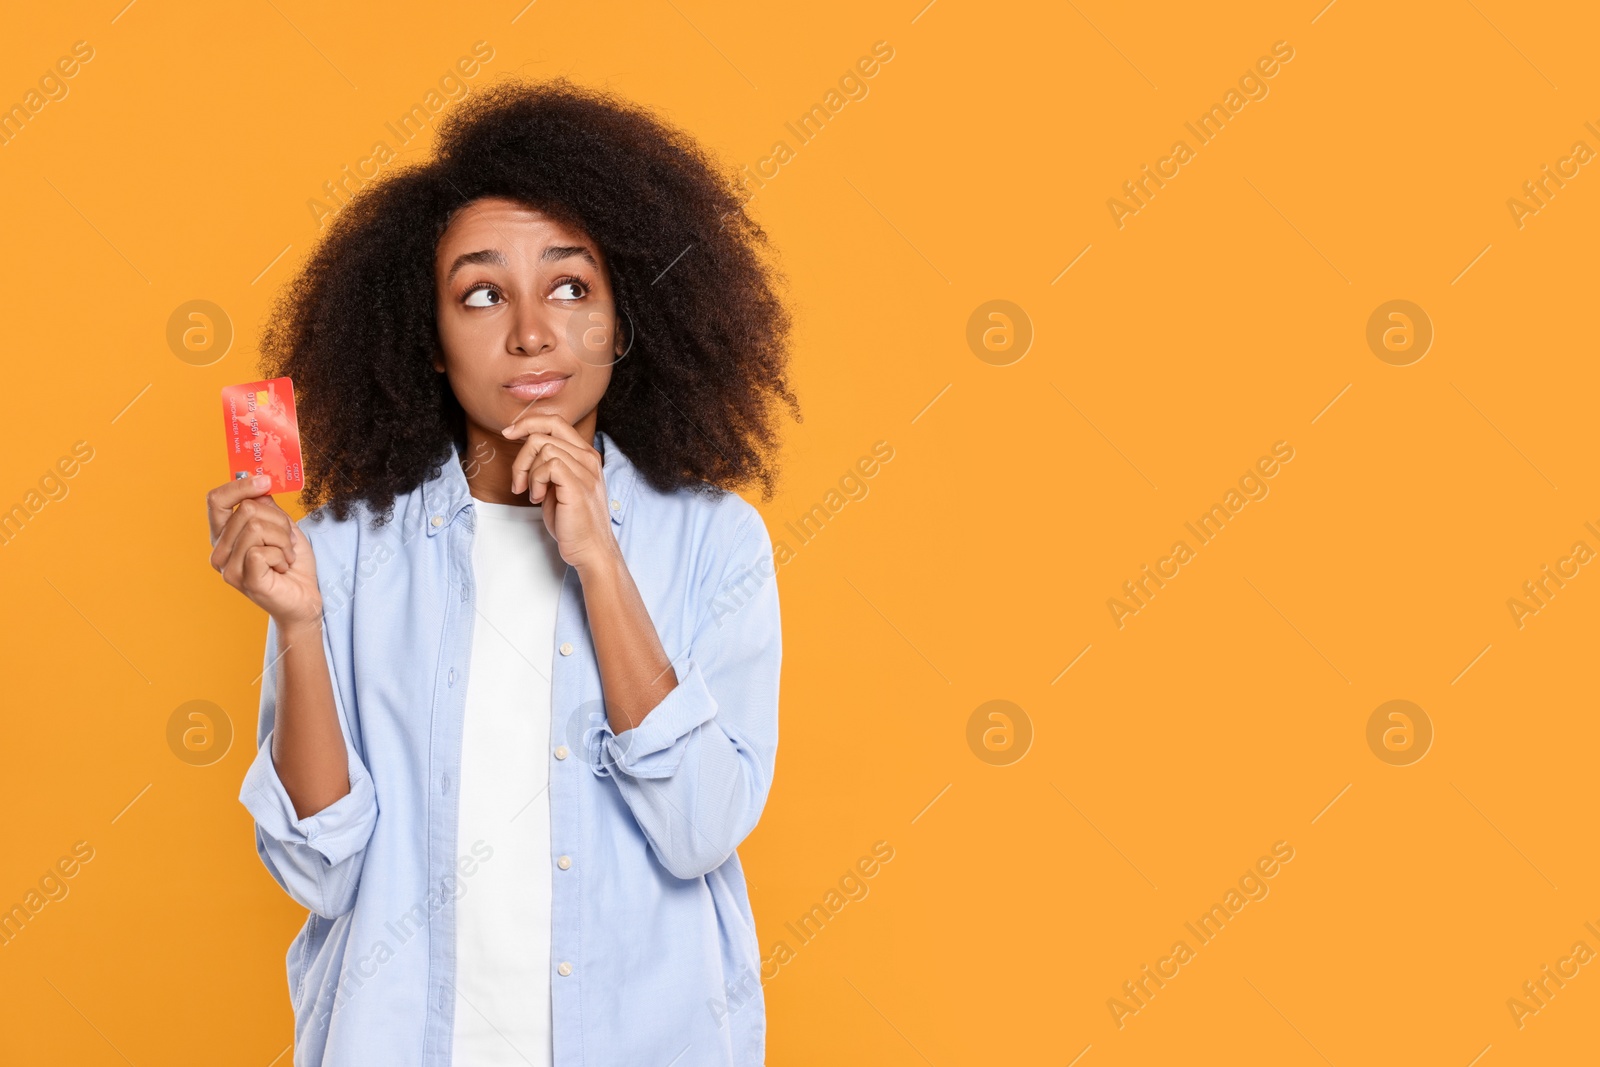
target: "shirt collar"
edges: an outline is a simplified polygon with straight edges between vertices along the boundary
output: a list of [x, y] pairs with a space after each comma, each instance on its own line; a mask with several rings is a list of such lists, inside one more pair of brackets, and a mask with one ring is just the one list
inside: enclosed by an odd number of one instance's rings
[[[439, 475], [425, 482], [421, 487], [423, 507], [421, 520], [426, 534], [431, 537], [448, 527], [460, 513], [473, 502], [458, 448], [452, 440], [450, 457], [445, 461]], [[594, 444], [603, 454], [603, 472], [613, 526], [620, 526], [627, 512], [637, 479], [635, 468], [610, 436], [597, 429]]]

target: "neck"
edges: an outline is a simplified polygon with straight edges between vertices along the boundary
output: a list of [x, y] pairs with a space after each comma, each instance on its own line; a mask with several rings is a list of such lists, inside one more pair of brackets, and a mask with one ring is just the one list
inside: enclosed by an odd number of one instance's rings
[[[467, 424], [467, 450], [460, 458], [471, 496], [478, 500], [509, 505], [535, 506], [525, 492], [519, 495], [511, 492], [512, 464], [522, 450], [525, 440], [505, 438], [500, 432], [500, 428], [490, 429], [478, 425], [469, 420]], [[581, 437], [592, 446], [596, 434], [597, 413], [592, 411], [573, 425]]]

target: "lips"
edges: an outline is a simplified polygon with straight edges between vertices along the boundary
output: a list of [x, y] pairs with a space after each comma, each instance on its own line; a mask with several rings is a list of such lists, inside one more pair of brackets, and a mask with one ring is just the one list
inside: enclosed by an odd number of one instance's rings
[[525, 402], [540, 400], [556, 395], [563, 389], [570, 376], [548, 372], [521, 374], [504, 386], [513, 397]]

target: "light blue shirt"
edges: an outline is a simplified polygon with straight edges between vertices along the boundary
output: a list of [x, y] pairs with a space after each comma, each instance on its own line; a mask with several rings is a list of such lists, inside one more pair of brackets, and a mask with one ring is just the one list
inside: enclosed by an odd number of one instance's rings
[[[597, 433], [613, 531], [679, 682], [635, 728], [614, 735], [609, 726], [578, 573], [568, 567], [558, 605], [552, 680], [550, 758], [552, 1005], [529, 1005], [529, 1011], [552, 1011], [556, 1067], [746, 1067], [763, 1063], [766, 1026], [756, 931], [737, 849], [759, 820], [775, 771], [781, 650], [780, 614], [770, 537], [756, 509], [734, 493], [661, 492], [650, 486], [607, 434]], [[311, 913], [286, 952], [297, 1067], [445, 1067], [450, 1061], [455, 1000], [455, 899], [469, 891], [478, 865], [492, 863], [492, 843], [457, 841], [462, 729], [475, 610], [471, 548], [476, 514], [456, 449], [437, 477], [396, 499], [392, 520], [374, 532], [364, 505], [339, 523], [325, 507], [299, 521], [314, 550], [324, 609], [324, 645], [349, 764], [350, 793], [305, 819], [298, 818], [270, 757], [276, 702], [277, 624], [269, 618], [256, 753], [239, 797], [256, 822], [256, 851], [279, 886]]]

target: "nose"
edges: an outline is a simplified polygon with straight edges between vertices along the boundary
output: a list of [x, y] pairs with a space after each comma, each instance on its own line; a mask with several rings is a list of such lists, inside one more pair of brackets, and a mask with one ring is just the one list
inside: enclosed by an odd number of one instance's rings
[[547, 310], [537, 301], [520, 303], [512, 319], [512, 334], [508, 339], [508, 351], [514, 354], [536, 355], [552, 349], [555, 343], [555, 332], [553, 324], [549, 320]]

